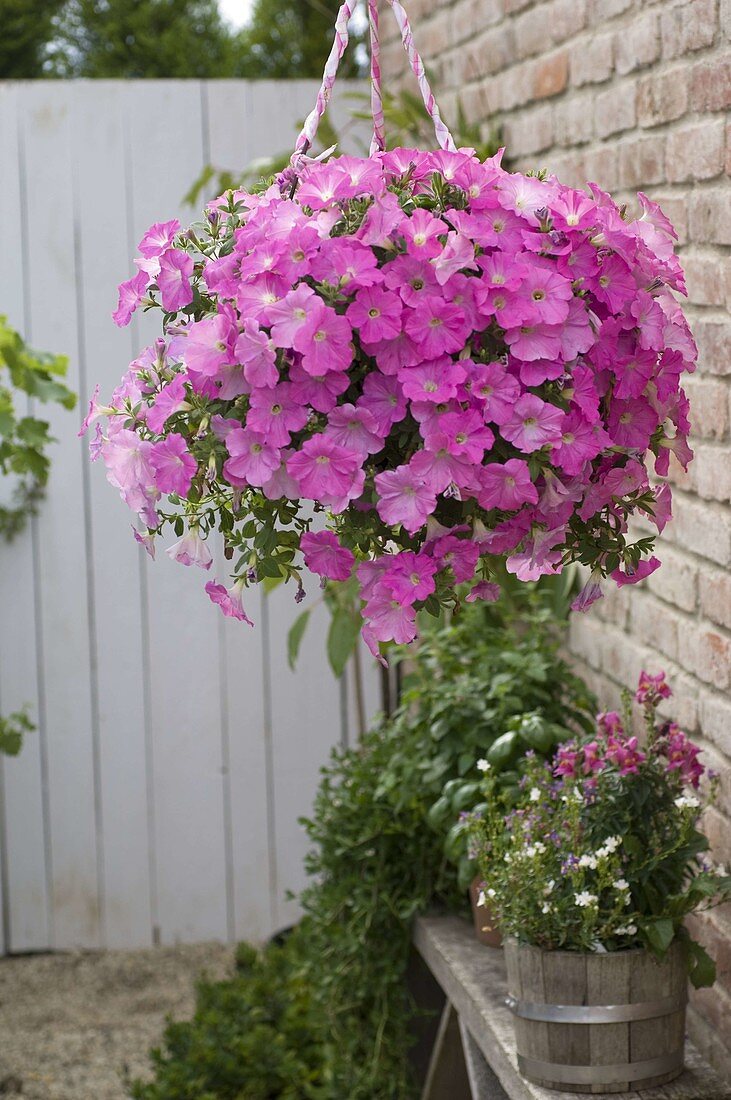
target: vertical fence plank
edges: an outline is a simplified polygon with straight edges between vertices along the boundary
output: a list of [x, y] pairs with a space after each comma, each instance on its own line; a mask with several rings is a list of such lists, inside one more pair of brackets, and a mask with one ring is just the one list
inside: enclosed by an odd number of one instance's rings
[[[227, 937], [225, 828], [223, 802], [221, 719], [220, 650], [216, 612], [203, 591], [204, 574], [195, 568], [187, 569], [168, 560], [160, 547], [154, 567], [148, 570], [151, 711], [153, 733], [155, 825], [159, 935], [162, 942]], [[137, 82], [126, 87], [124, 93], [131, 164], [135, 243], [152, 221], [167, 219], [178, 213], [182, 220], [191, 220], [194, 212], [181, 206], [181, 199], [205, 161], [200, 86], [198, 81]], [[157, 331], [158, 317], [139, 327], [147, 340]]]
[[[99, 797], [102, 829], [98, 839], [103, 847], [103, 907], [107, 947], [124, 947], [151, 942], [152, 920], [148, 867], [149, 847], [145, 741], [144, 680], [140, 578], [142, 552], [133, 539], [129, 513], [106, 480], [102, 462], [84, 464], [87, 534], [93, 579], [99, 738]], [[82, 297], [80, 356], [80, 376], [83, 381], [82, 406], [97, 381], [105, 398], [112, 392], [134, 351], [129, 330], [118, 330], [110, 318], [116, 303], [116, 286], [124, 277], [130, 258], [122, 91], [124, 83], [96, 80], [92, 97], [88, 83], [74, 85], [73, 118], [75, 185], [79, 243], [79, 293]]]
[[[81, 467], [86, 460], [76, 436], [78, 417], [55, 407], [47, 415], [59, 444], [52, 448], [52, 466], [48, 492], [37, 521], [37, 594], [44, 666], [41, 716], [47, 738], [54, 936], [55, 947], [96, 946], [100, 944], [100, 926], [94, 762], [95, 757], [91, 686], [92, 660], [88, 614], [89, 594]], [[69, 385], [79, 390], [74, 208], [72, 185], [72, 85], [38, 81], [22, 87], [22, 120], [25, 150], [29, 264], [28, 283], [32, 337], [34, 344], [70, 354]]]
[[[2, 823], [5, 896], [3, 900], [8, 940], [3, 949], [21, 951], [48, 948], [50, 940], [45, 823], [41, 752], [43, 735], [36, 732], [29, 736], [19, 757], [1, 760], [4, 816]], [[33, 560], [33, 529], [31, 524], [10, 544], [0, 542], [0, 605], [3, 609], [3, 621], [11, 625], [11, 630], [0, 630], [0, 705], [6, 714], [27, 704], [32, 720], [37, 723], [39, 712]], [[24, 275], [23, 209], [21, 198], [23, 162], [18, 130], [18, 85], [0, 85], [0, 147], [6, 152], [0, 161], [0, 232], [5, 256], [11, 261], [0, 265], [0, 312], [7, 314], [11, 324], [29, 338]]]

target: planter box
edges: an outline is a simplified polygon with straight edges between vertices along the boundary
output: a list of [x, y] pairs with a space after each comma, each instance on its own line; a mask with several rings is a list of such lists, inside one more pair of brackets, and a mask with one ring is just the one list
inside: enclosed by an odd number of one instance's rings
[[543, 950], [508, 939], [505, 944], [509, 994], [508, 1005], [513, 1013], [519, 1069], [526, 1078], [544, 1087], [568, 1092], [617, 1093], [666, 1084], [683, 1072], [687, 972], [681, 946], [674, 944], [661, 964], [643, 949], [601, 954]]

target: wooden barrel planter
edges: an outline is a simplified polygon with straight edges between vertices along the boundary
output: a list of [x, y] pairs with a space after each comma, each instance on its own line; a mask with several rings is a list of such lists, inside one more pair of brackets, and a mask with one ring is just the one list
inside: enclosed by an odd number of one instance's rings
[[603, 954], [543, 950], [509, 939], [505, 944], [509, 994], [507, 1002], [514, 1016], [519, 1071], [528, 1079], [543, 1087], [567, 1092], [616, 1093], [663, 1085], [683, 1072], [687, 971], [681, 946], [675, 942], [661, 964], [642, 948]]

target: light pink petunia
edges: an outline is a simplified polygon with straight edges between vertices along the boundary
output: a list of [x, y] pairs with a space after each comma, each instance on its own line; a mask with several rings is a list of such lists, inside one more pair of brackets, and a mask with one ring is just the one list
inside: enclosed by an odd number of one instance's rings
[[425, 362], [418, 366], [408, 367], [401, 370], [398, 376], [403, 388], [403, 395], [413, 401], [425, 401], [440, 404], [455, 396], [459, 385], [466, 378], [466, 370], [461, 361], [455, 362], [445, 355], [437, 359]]
[[464, 311], [459, 307], [435, 295], [422, 298], [414, 310], [408, 310], [404, 324], [405, 330], [426, 359], [435, 359], [444, 354], [461, 351], [471, 330]]
[[187, 566], [197, 566], [206, 570], [210, 569], [213, 559], [210, 549], [206, 541], [201, 538], [197, 527], [193, 527], [172, 546], [165, 551], [172, 560]]
[[320, 376], [333, 371], [346, 371], [352, 362], [354, 353], [351, 326], [344, 316], [337, 314], [333, 309], [317, 298], [308, 312], [307, 321], [296, 332], [293, 341], [293, 347], [302, 354], [302, 367], [308, 373], [314, 376]]
[[169, 248], [160, 256], [160, 268], [157, 278], [157, 285], [160, 292], [162, 305], [167, 312], [176, 312], [191, 303], [193, 295], [190, 281], [193, 273], [194, 265], [193, 257], [186, 252], [175, 248]]
[[401, 330], [402, 306], [400, 298], [393, 292], [377, 286], [360, 289], [347, 311], [347, 319], [365, 343], [372, 344], [397, 337]]
[[157, 488], [163, 493], [169, 494], [173, 493], [183, 497], [187, 495], [193, 478], [197, 470], [197, 462], [189, 452], [186, 440], [178, 433], [172, 433], [164, 439], [152, 445], [150, 453], [150, 462], [154, 470]]
[[641, 559], [638, 563], [636, 567], [632, 568], [626, 565], [624, 569], [619, 568], [612, 573], [611, 577], [619, 587], [629, 584], [634, 584], [639, 582], [652, 574], [660, 567], [661, 563], [655, 556], [648, 559]]
[[234, 347], [236, 362], [242, 365], [245, 379], [253, 387], [274, 387], [279, 379], [279, 375], [276, 365], [276, 354], [271, 340], [253, 319], [246, 318], [243, 329], [237, 336]]
[[308, 499], [317, 500], [336, 514], [344, 511], [350, 501], [361, 496], [366, 475], [361, 467], [361, 456], [357, 453], [335, 444], [320, 433], [306, 440], [301, 449], [293, 454], [287, 461], [287, 470], [300, 487], [301, 495]]
[[260, 487], [268, 480], [280, 464], [280, 449], [269, 443], [263, 435], [248, 429], [236, 428], [227, 433], [225, 442], [230, 456], [224, 464], [223, 474], [235, 487], [244, 487], [250, 485]]
[[375, 477], [375, 484], [378, 495], [376, 508], [380, 517], [385, 523], [395, 526], [401, 524], [411, 535], [423, 527], [428, 516], [433, 512], [436, 505], [436, 495], [413, 469], [405, 464], [392, 470], [382, 472]]
[[246, 427], [266, 438], [267, 442], [278, 448], [286, 446], [290, 443], [292, 433], [301, 430], [307, 422], [309, 414], [308, 409], [300, 403], [292, 392], [292, 383], [282, 382], [271, 388], [260, 388], [253, 391], [249, 400], [249, 410], [246, 417]]
[[370, 454], [375, 454], [382, 449], [384, 441], [374, 415], [365, 407], [357, 408], [348, 402], [335, 408], [329, 415], [326, 436], [335, 443], [357, 453], [363, 458]]
[[112, 315], [115, 324], [120, 327], [126, 326], [142, 300], [150, 282], [149, 276], [143, 271], [138, 271], [137, 275], [119, 285], [118, 292], [119, 296], [117, 308]]
[[169, 221], [154, 223], [147, 231], [139, 242], [138, 249], [142, 257], [157, 257], [168, 249], [180, 227], [179, 219], [173, 219]]

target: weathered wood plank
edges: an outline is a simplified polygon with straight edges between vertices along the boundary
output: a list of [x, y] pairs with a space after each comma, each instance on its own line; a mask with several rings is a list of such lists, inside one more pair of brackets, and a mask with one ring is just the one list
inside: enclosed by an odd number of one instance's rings
[[[630, 976], [633, 954], [626, 952], [617, 955], [597, 955], [587, 968], [587, 1004], [592, 1005], [614, 1005], [626, 1003], [630, 1000]], [[629, 1028], [626, 1023], [616, 1023], [589, 1028], [590, 1054], [592, 1063], [600, 1065], [629, 1063], [630, 1057]], [[630, 1083], [626, 1082], [620, 1086], [626, 1090]], [[601, 1091], [596, 1085], [592, 1091]]]
[[[0, 950], [28, 951], [49, 948], [52, 938], [49, 898], [48, 808], [43, 779], [46, 754], [45, 727], [28, 737], [20, 756], [1, 760], [4, 818], [2, 822], [5, 895], [3, 905], [8, 942]], [[0, 605], [3, 609], [3, 623], [9, 627], [0, 631], [0, 705], [7, 714], [27, 704], [32, 721], [39, 723], [38, 641], [34, 581], [34, 562], [38, 536], [32, 522], [10, 545], [0, 540]], [[17, 84], [0, 83], [0, 146], [7, 154], [0, 159], [0, 238], [3, 242], [3, 254], [11, 261], [0, 264], [0, 312], [7, 315], [11, 324], [30, 340], [30, 313], [26, 295], [26, 274], [28, 270], [27, 211], [23, 198], [25, 183], [25, 158], [19, 131]], [[27, 401], [19, 405], [22, 413], [28, 409]]]

